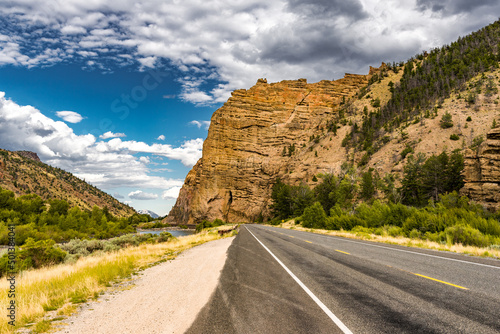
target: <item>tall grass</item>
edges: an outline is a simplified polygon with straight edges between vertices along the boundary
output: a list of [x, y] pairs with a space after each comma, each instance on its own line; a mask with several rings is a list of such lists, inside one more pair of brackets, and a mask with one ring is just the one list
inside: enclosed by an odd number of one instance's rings
[[28, 324], [40, 322], [47, 311], [56, 310], [70, 303], [80, 303], [96, 296], [108, 286], [115, 281], [126, 278], [136, 271], [163, 260], [174, 258], [177, 253], [205, 242], [221, 238], [216, 231], [212, 231], [178, 238], [168, 242], [155, 244], [146, 244], [109, 253], [103, 253], [81, 258], [74, 264], [65, 264], [34, 270], [25, 271], [16, 277], [16, 327], [9, 325], [6, 315], [6, 308], [9, 303], [8, 292], [8, 283], [4, 278], [0, 282], [0, 304], [4, 313], [0, 317], [0, 333], [11, 333], [15, 330]]

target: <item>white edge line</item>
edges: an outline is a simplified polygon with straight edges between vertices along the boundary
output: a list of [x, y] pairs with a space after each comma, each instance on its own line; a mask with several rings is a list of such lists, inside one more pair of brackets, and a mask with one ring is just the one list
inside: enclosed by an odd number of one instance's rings
[[341, 320], [336, 317], [309, 289], [306, 285], [304, 285], [300, 279], [295, 276], [272, 252], [245, 226], [248, 232], [261, 244], [265, 250], [271, 254], [271, 255], [300, 286], [316, 303], [329, 317], [345, 334], [352, 334], [352, 332], [343, 324]]
[[[475, 265], [493, 268], [496, 269], [500, 269], [500, 267], [495, 266], [462, 260], [433, 255], [422, 253], [406, 250], [388, 247], [362, 242], [351, 240], [347, 238], [340, 237], [332, 235], [324, 235], [316, 233], [312, 234], [322, 237], [329, 238], [333, 238], [342, 241], [365, 245], [373, 247], [383, 248], [385, 249], [414, 254], [442, 259], [452, 261], [460, 262]], [[302, 232], [311, 233], [313, 232], [299, 231], [295, 232]], [[461, 254], [456, 254], [459, 255]]]

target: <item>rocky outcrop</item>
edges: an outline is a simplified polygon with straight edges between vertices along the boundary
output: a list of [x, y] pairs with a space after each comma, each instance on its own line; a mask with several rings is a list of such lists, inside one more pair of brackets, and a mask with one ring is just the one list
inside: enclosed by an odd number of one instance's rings
[[29, 151], [15, 151], [17, 154], [26, 158], [39, 162], [41, 162], [41, 161], [38, 156], [37, 153]]
[[[316, 159], [314, 162], [306, 159], [314, 153], [311, 144], [311, 137], [325, 132], [327, 122], [336, 116], [341, 104], [357, 93], [359, 89], [367, 84], [370, 76], [378, 70], [371, 67], [369, 75], [360, 75], [346, 74], [344, 78], [336, 81], [322, 81], [310, 84], [304, 79], [269, 84], [265, 79], [259, 79], [256, 85], [247, 90], [242, 89], [234, 91], [231, 98], [213, 114], [207, 138], [204, 143], [202, 157], [188, 174], [175, 205], [168, 216], [167, 221], [178, 224], [195, 223], [205, 219], [211, 220], [218, 218], [233, 222], [251, 221], [262, 215], [267, 216], [272, 185], [278, 177], [294, 182], [312, 177], [319, 171], [324, 171], [332, 166]], [[339, 153], [332, 149], [331, 156]]]
[[461, 191], [461, 193], [478, 202], [490, 210], [495, 211], [500, 210], [500, 127], [492, 130], [487, 134], [485, 143], [484, 141], [476, 152], [467, 149], [465, 157], [464, 182], [466, 182], [464, 187]]

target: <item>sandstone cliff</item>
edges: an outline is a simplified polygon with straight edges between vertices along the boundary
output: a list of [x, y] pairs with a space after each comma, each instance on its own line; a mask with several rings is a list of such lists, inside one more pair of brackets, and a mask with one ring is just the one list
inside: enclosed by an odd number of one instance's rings
[[[467, 159], [466, 186], [463, 193], [492, 209], [498, 209], [500, 173], [487, 171], [498, 171], [499, 153], [493, 149], [498, 146], [496, 130], [487, 135], [495, 119], [500, 113], [500, 95], [498, 91], [489, 95], [484, 92], [476, 95], [475, 103], [468, 102], [465, 97], [483, 81], [483, 74], [471, 79], [465, 92], [458, 91], [442, 101], [432, 117], [423, 117], [390, 132], [383, 131], [379, 134], [384, 140], [366, 163], [362, 163], [366, 151], [352, 145], [343, 148], [342, 142], [350, 136], [353, 126], [361, 124], [366, 114], [376, 111], [375, 99], [384, 104], [390, 99], [390, 84], [401, 79], [402, 71], [395, 72], [384, 66], [380, 69], [371, 68], [369, 75], [347, 75], [344, 79], [308, 84], [305, 80], [287, 81], [269, 84], [261, 79], [250, 90], [237, 90], [224, 106], [214, 113], [208, 136], [204, 144], [203, 156], [189, 173], [177, 200], [167, 219], [171, 223], [196, 223], [204, 219], [212, 220], [218, 218], [234, 222], [255, 220], [260, 214], [267, 217], [269, 210], [271, 187], [279, 176], [287, 184], [296, 185], [303, 182], [313, 188], [316, 184], [313, 177], [319, 173], [343, 174], [341, 165], [347, 161], [358, 168], [353, 180], [371, 167], [381, 178], [391, 173], [398, 187], [409, 155], [403, 153], [409, 149], [415, 154], [437, 155], [444, 151], [464, 150], [480, 138], [488, 137], [477, 156], [470, 151]], [[500, 89], [500, 68], [484, 74]], [[453, 116], [453, 127], [443, 129], [440, 125], [441, 116], [447, 113]], [[335, 131], [328, 131], [332, 124], [336, 124]]]
[[486, 141], [479, 147], [477, 151], [467, 150], [465, 158], [464, 180], [466, 183], [461, 192], [465, 195], [478, 202], [490, 210], [500, 210], [500, 127], [492, 130], [486, 135]]
[[[233, 222], [251, 221], [261, 214], [267, 215], [272, 185], [278, 177], [294, 182], [310, 178], [319, 172], [325, 172], [332, 168], [329, 158], [317, 159], [310, 163], [301, 158], [312, 155], [311, 137], [323, 132], [329, 120], [336, 115], [341, 104], [357, 93], [360, 88], [366, 86], [369, 79], [378, 69], [371, 68], [368, 75], [346, 74], [344, 78], [336, 81], [322, 81], [310, 84], [304, 79], [268, 84], [265, 79], [260, 79], [255, 86], [247, 90], [236, 90], [225, 104], [213, 114], [208, 135], [203, 147], [203, 155], [187, 176], [176, 203], [168, 217], [168, 222], [181, 223], [196, 223], [204, 219], [212, 220], [218, 218]], [[338, 145], [332, 148], [331, 157], [339, 154], [344, 157], [345, 151]], [[345, 159], [333, 159], [339, 163]]]

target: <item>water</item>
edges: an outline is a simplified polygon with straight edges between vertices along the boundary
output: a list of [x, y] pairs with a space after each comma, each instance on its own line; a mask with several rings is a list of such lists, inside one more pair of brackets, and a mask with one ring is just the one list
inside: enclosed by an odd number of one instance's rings
[[190, 235], [195, 233], [195, 231], [191, 230], [169, 230], [165, 231], [157, 230], [143, 230], [138, 233], [142, 234], [151, 233], [151, 234], [156, 235], [160, 234], [162, 232], [168, 232], [172, 234], [172, 236], [177, 237]]

